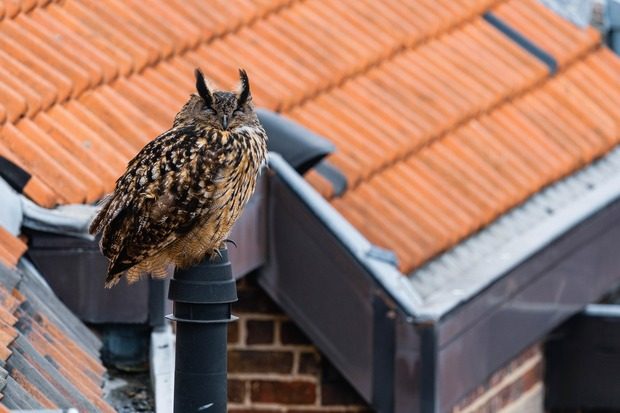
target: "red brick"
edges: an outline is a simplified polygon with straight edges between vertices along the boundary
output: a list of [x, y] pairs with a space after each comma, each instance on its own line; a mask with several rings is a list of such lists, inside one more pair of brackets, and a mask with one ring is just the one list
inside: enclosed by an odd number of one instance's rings
[[230, 344], [234, 344], [239, 342], [239, 338], [240, 336], [239, 332], [240, 328], [240, 322], [239, 321], [232, 323], [228, 324], [227, 337], [227, 342]]
[[[332, 408], [326, 408], [322, 406], [320, 407], [310, 407], [287, 409], [286, 412], [289, 413], [344, 413], [341, 406], [335, 406]], [[346, 413], [373, 413], [374, 411], [364, 406], [359, 406], [359, 408], [352, 410], [349, 405], [347, 408]]]
[[316, 399], [316, 384], [305, 381], [289, 381], [257, 380], [251, 382], [251, 400], [254, 402], [270, 403], [293, 404], [313, 404]]
[[257, 287], [243, 287], [238, 290], [238, 295], [239, 301], [233, 304], [233, 312], [242, 313], [282, 314], [282, 310], [261, 290]]
[[364, 405], [365, 403], [361, 397], [357, 393], [344, 379], [336, 381], [324, 382], [321, 385], [321, 405], [331, 406], [338, 405]]
[[228, 381], [228, 401], [232, 403], [243, 403], [245, 398], [245, 394], [246, 382], [242, 380], [230, 379]]
[[228, 409], [228, 413], [260, 413], [283, 413], [283, 411], [279, 409], [264, 409], [262, 408], [259, 410], [252, 407], [229, 407]]
[[293, 360], [293, 353], [285, 351], [267, 351], [245, 350], [231, 350], [229, 353], [229, 373], [275, 373], [288, 374], [292, 372]]
[[255, 344], [269, 344], [273, 343], [274, 339], [274, 320], [246, 320], [246, 344], [250, 345]]
[[316, 375], [320, 374], [321, 370], [321, 357], [318, 353], [314, 352], [303, 352], [300, 354], [299, 367], [298, 374], [303, 374]]
[[310, 340], [307, 337], [292, 321], [283, 321], [281, 324], [281, 338], [282, 344], [311, 344]]

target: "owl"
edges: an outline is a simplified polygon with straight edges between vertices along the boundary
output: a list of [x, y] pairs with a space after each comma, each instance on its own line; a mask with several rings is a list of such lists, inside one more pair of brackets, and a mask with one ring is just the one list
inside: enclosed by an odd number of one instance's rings
[[102, 207], [91, 223], [90, 233], [94, 235], [101, 233], [100, 249], [109, 260], [108, 272], [105, 285], [109, 288], [117, 284], [125, 272], [129, 283], [135, 282], [144, 274], [150, 274], [154, 277], [166, 277], [169, 267], [186, 268], [201, 261], [207, 256], [215, 256], [223, 246], [235, 222], [255, 189], [258, 175], [267, 157], [267, 136], [257, 117], [252, 101], [249, 79], [245, 71], [240, 69], [240, 86], [236, 92], [215, 90], [208, 85], [200, 69], [195, 69], [197, 95], [193, 93], [175, 117], [171, 128], [147, 144], [128, 164], [126, 171], [117, 181], [113, 193], [102, 201]]

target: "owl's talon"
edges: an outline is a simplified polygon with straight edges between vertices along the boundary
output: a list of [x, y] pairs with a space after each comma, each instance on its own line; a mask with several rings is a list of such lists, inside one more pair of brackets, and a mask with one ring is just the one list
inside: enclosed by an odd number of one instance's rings
[[226, 239], [222, 242], [227, 243], [229, 243], [233, 245], [236, 248], [238, 248], [237, 244], [232, 240], [230, 239]]
[[219, 249], [213, 249], [209, 257], [210, 260], [214, 260], [217, 258], [222, 259], [223, 257]]

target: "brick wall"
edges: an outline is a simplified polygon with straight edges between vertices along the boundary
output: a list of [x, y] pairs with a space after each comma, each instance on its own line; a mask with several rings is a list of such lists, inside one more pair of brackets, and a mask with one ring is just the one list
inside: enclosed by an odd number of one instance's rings
[[454, 409], [452, 413], [477, 413], [490, 412], [513, 413], [543, 413], [543, 358], [540, 344], [536, 345], [523, 352], [506, 366], [493, 374], [491, 378], [468, 396]]
[[[322, 412], [359, 412], [370, 413], [371, 410], [345, 380], [318, 351], [298, 328], [260, 288], [253, 277], [246, 277], [238, 283], [239, 302], [233, 308], [234, 314], [240, 317], [239, 321], [229, 325], [229, 413], [260, 412], [264, 413], [279, 412], [301, 413]], [[536, 345], [528, 349], [495, 374], [485, 383], [465, 398], [454, 408], [453, 413], [480, 413], [484, 412], [519, 413], [542, 413], [543, 378], [542, 374], [543, 360], [540, 346]]]
[[314, 412], [371, 412], [366, 404], [310, 342], [307, 338], [297, 327], [260, 288], [252, 277], [246, 277], [238, 283], [239, 302], [233, 308], [234, 314], [240, 317], [239, 322], [229, 324], [229, 413], [261, 412], [265, 413], [276, 412], [307, 413]]

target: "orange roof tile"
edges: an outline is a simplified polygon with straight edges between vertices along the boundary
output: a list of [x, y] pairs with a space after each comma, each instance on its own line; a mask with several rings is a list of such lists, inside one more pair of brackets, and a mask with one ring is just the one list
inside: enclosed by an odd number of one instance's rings
[[[147, 1], [112, 1], [104, 7], [96, 0], [70, 0], [41, 6], [42, 2], [4, 2], [0, 31], [0, 152], [33, 175], [24, 192], [40, 204], [93, 201], [109, 190], [131, 156], [170, 124], [172, 117], [194, 87], [191, 72], [196, 65], [223, 88], [236, 84], [236, 68], [245, 67], [252, 79], [254, 99], [258, 105], [277, 110], [331, 140], [338, 150], [328, 159], [347, 179], [347, 191], [337, 200], [331, 185], [317, 170], [307, 173], [307, 179], [374, 243], [396, 250], [402, 271], [408, 271], [472, 233], [550, 183], [601, 156], [617, 144], [620, 95], [619, 60], [599, 45], [600, 37], [594, 29], [579, 29], [533, 0], [439, 0], [366, 2], [331, 0], [305, 2], [289, 0], [216, 0], [206, 5], [199, 0]], [[488, 11], [536, 45], [558, 62], [558, 74], [550, 79], [548, 66], [482, 17]]]
[[27, 248], [26, 244], [18, 238], [14, 236], [1, 226], [0, 227], [0, 260], [6, 265], [11, 267], [15, 266], [17, 262], [25, 252]]
[[[586, 60], [575, 64], [534, 91], [503, 105], [486, 115], [470, 121], [405, 159], [406, 165], [425, 165], [424, 174], [402, 179], [400, 185], [394, 179], [405, 172], [401, 169], [397, 174], [394, 167], [380, 171], [367, 182], [377, 190], [371, 194], [363, 184], [347, 192], [337, 207], [348, 218], [350, 213], [346, 206], [356, 209], [363, 206], [362, 216], [351, 219], [369, 222], [383, 222], [383, 227], [392, 226], [404, 234], [411, 246], [404, 251], [402, 241], [394, 237], [382, 237], [360, 228], [373, 242], [396, 251], [401, 261], [401, 270], [407, 272], [521, 202], [538, 189], [588, 163], [610, 150], [620, 139], [620, 111], [609, 103], [608, 97], [618, 95], [620, 86], [596, 82], [584, 83], [583, 72], [592, 70], [593, 62], [601, 62], [604, 52], [595, 52]], [[468, 216], [453, 222], [447, 234], [463, 234], [457, 239], [446, 237], [446, 231], [428, 212], [430, 199], [447, 203], [439, 218], [453, 216], [457, 213], [464, 213]], [[367, 206], [368, 199], [376, 197], [389, 200], [403, 213], [401, 217], [388, 213], [391, 207], [387, 205]], [[441, 195], [430, 198], [431, 194], [419, 194], [417, 190], [423, 187], [439, 190]], [[400, 190], [397, 194], [389, 195], [396, 188], [404, 188], [406, 182], [413, 182], [411, 191]], [[411, 219], [425, 226], [423, 231], [409, 228]], [[366, 201], [362, 204], [346, 200], [358, 194]]]

